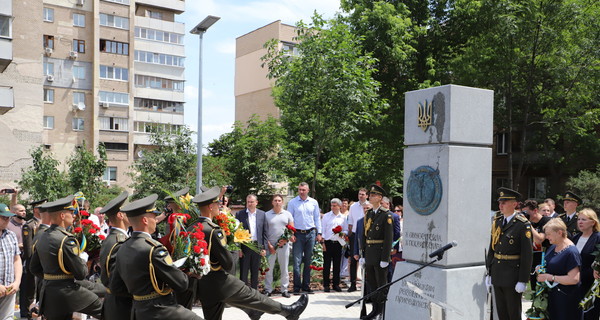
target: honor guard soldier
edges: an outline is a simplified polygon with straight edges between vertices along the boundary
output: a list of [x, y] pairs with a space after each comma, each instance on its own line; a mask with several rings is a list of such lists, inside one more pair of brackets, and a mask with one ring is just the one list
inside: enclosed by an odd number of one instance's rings
[[499, 197], [498, 201], [501, 214], [497, 214], [492, 224], [491, 239], [486, 264], [489, 274], [486, 278], [486, 286], [493, 286], [496, 307], [499, 318], [503, 320], [520, 320], [522, 311], [521, 302], [521, 297], [529, 280], [533, 254], [531, 225], [525, 216], [515, 210], [521, 195], [516, 191], [506, 188], [498, 188]]
[[72, 312], [79, 312], [101, 319], [102, 303], [96, 294], [75, 282], [75, 280], [83, 280], [88, 272], [86, 263], [88, 255], [84, 252], [80, 253], [80, 245], [76, 238], [65, 229], [71, 227], [75, 218], [74, 207], [72, 206], [73, 196], [69, 196], [43, 205], [41, 210], [46, 209], [50, 215], [51, 226], [36, 239], [30, 265], [30, 271], [37, 276], [44, 279], [39, 299], [41, 313], [47, 320], [61, 320], [72, 319]]
[[567, 191], [563, 199], [563, 205], [565, 212], [559, 215], [559, 216], [567, 226], [567, 236], [571, 241], [576, 235], [580, 233], [577, 224], [578, 217], [577, 212], [577, 206], [582, 204], [582, 199], [577, 195], [571, 191]]
[[188, 277], [174, 265], [172, 259], [167, 250], [161, 243], [152, 239], [150, 234], [154, 232], [156, 227], [156, 215], [160, 213], [154, 206], [159, 195], [153, 194], [152, 195], [125, 205], [119, 210], [126, 214], [134, 231], [131, 237], [122, 244], [118, 251], [114, 268], [110, 276], [110, 290], [113, 295], [119, 295], [127, 291], [134, 296], [131, 320], [168, 319], [202, 319], [193, 312], [177, 304], [173, 291], [182, 291], [188, 288]]
[[[109, 288], [109, 279], [116, 260], [116, 255], [120, 247], [128, 239], [127, 230], [129, 227], [129, 221], [125, 213], [119, 210], [128, 197], [128, 192], [125, 191], [105, 205], [99, 212], [104, 214], [108, 217], [111, 226], [108, 234], [106, 238], [102, 243], [100, 254], [101, 282], [105, 287]], [[131, 316], [132, 302], [132, 296], [126, 291], [117, 294], [113, 294], [107, 289], [107, 293], [104, 300], [103, 311], [103, 315], [105, 319], [116, 320], [130, 320]]]
[[[367, 286], [373, 291], [387, 283], [387, 273], [393, 241], [393, 220], [392, 213], [381, 205], [382, 198], [386, 195], [385, 189], [375, 184], [370, 187], [369, 194], [369, 201], [372, 206], [366, 213], [364, 220], [364, 235], [361, 247], [363, 252], [361, 264], [364, 262]], [[370, 313], [362, 318], [368, 320], [373, 319], [383, 313], [387, 292], [381, 291], [372, 297], [373, 309]]]
[[32, 207], [33, 214], [33, 218], [29, 220], [23, 225], [22, 230], [23, 248], [22, 253], [23, 269], [19, 297], [19, 303], [21, 311], [21, 316], [25, 318], [32, 318], [28, 308], [33, 303], [36, 291], [35, 277], [29, 270], [29, 266], [33, 248], [33, 240], [41, 221], [39, 206], [47, 201], [47, 199], [42, 200], [34, 201], [28, 204]]
[[246, 286], [244, 282], [225, 271], [231, 267], [233, 260], [226, 246], [226, 238], [219, 226], [212, 222], [212, 217], [219, 214], [219, 205], [218, 200], [223, 191], [218, 187], [214, 187], [194, 197], [192, 201], [198, 204], [202, 216], [198, 223], [202, 224], [209, 250], [210, 266], [210, 272], [198, 280], [197, 294], [201, 302], [204, 315], [207, 320], [222, 320], [223, 311], [226, 303], [246, 311], [251, 319], [255, 320], [260, 318], [263, 313], [278, 314], [289, 320], [297, 320], [308, 304], [308, 297], [305, 293], [293, 305], [284, 305], [269, 298], [250, 287]]

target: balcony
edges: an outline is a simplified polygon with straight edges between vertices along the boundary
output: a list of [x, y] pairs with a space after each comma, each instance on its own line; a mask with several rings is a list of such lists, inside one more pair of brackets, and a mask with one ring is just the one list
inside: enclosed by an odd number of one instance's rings
[[159, 8], [165, 8], [163, 9], [173, 10], [176, 14], [180, 14], [184, 12], [185, 10], [185, 1], [181, 0], [136, 0], [137, 5], [138, 4], [142, 4]]
[[14, 99], [13, 88], [11, 87], [0, 87], [0, 115], [4, 114], [14, 108]]
[[12, 40], [10, 39], [0, 38], [0, 72], [3, 72], [12, 61], [13, 59], [13, 47]]

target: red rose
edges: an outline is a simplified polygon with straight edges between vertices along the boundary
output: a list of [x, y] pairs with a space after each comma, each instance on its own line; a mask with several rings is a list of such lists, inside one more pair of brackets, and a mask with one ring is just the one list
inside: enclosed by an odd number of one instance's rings
[[99, 239], [101, 240], [105, 240], [107, 238], [103, 235], [99, 235]]
[[88, 225], [94, 223], [91, 220], [87, 219], [82, 219], [81, 222], [82, 225]]
[[74, 233], [80, 233], [84, 230], [80, 227], [76, 227], [75, 229], [74, 227]]
[[97, 224], [92, 223], [92, 228], [96, 229], [100, 229], [99, 226], [95, 225]]
[[204, 258], [201, 258], [200, 261], [200, 265], [203, 266], [207, 263], [206, 262]]
[[336, 234], [341, 232], [342, 231], [342, 227], [341, 226], [337, 226], [331, 230], [335, 233], [336, 233]]
[[295, 226], [294, 228], [292, 225], [288, 224], [286, 227], [287, 229], [293, 231], [291, 232], [296, 232]]
[[98, 232], [98, 230], [93, 228], [90, 228], [89, 231], [91, 234], [94, 234]]
[[193, 245], [193, 250], [196, 254], [200, 254], [201, 249], [200, 246], [196, 245], [194, 247]]
[[89, 216], [89, 213], [88, 212], [84, 210], [80, 210], [80, 215], [83, 216], [87, 216], [85, 217]]

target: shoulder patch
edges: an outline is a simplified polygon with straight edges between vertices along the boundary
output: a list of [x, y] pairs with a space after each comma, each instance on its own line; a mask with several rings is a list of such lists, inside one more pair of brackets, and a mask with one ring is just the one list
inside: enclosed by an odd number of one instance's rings
[[70, 246], [77, 246], [77, 243], [75, 239], [68, 239], [65, 241], [65, 245], [66, 244]]
[[162, 257], [164, 257], [168, 255], [168, 254], [167, 250], [163, 249], [162, 250], [158, 250], [157, 252], [157, 256]]
[[529, 231], [526, 231], [525, 235], [527, 238], [531, 238], [531, 231], [527, 230]]
[[391, 217], [388, 217], [387, 222], [388, 224], [392, 224], [392, 220], [393, 221]]

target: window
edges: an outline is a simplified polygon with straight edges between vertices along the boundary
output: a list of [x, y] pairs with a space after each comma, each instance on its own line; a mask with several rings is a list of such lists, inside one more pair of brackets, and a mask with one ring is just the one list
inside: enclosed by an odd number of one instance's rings
[[159, 89], [163, 89], [177, 91], [183, 91], [184, 81], [173, 80], [169, 79], [148, 76], [142, 75], [135, 75], [135, 83], [136, 87], [150, 88]]
[[106, 167], [103, 177], [103, 181], [117, 181], [117, 167]]
[[155, 53], [143, 51], [135, 50], [135, 61], [137, 61], [149, 63], [166, 65], [184, 67], [184, 57], [175, 56], [171, 55]]
[[99, 101], [111, 104], [124, 105], [128, 105], [129, 103], [129, 94], [125, 93], [112, 92], [104, 91], [100, 91], [99, 94]]
[[128, 43], [119, 42], [102, 39], [100, 39], [100, 51], [102, 52], [119, 54], [124, 55], [128, 55], [129, 53], [129, 47]]
[[74, 79], [81, 80], [85, 79], [85, 75], [86, 71], [84, 66], [73, 66], [72, 70]]
[[105, 142], [104, 144], [106, 148], [106, 150], [117, 151], [124, 151], [128, 150], [128, 144], [126, 143], [119, 143]]
[[85, 41], [83, 40], [74, 39], [73, 41], [73, 45], [72, 50], [73, 51], [81, 53], [85, 53]]
[[152, 18], [154, 19], [158, 19], [162, 20], [163, 19], [163, 15], [162, 12], [155, 11], [151, 10], [146, 10], [146, 17]]
[[137, 38], [168, 43], [177, 44], [183, 44], [183, 35], [181, 34], [172, 33], [163, 31], [150, 29], [139, 27], [135, 27], [135, 37]]
[[12, 17], [3, 15], [0, 15], [0, 37], [4, 37], [9, 38], [11, 37], [11, 27]]
[[72, 129], [75, 131], [83, 131], [84, 129], [84, 119], [82, 118], [73, 118], [72, 121]]
[[43, 35], [43, 44], [44, 48], [49, 48], [54, 49], [54, 36], [50, 35]]
[[104, 1], [116, 3], [125, 4], [127, 5], [131, 2], [128, 0], [104, 0]]
[[44, 129], [54, 129], [54, 117], [52, 116], [44, 116], [43, 119], [43, 125]]
[[53, 22], [54, 20], [54, 9], [50, 8], [43, 8], [43, 20], [46, 22]]
[[44, 75], [54, 75], [54, 63], [48, 62], [44, 62], [43, 65], [44, 71]]
[[100, 16], [100, 25], [103, 26], [113, 27], [121, 29], [129, 30], [129, 20], [128, 18], [112, 15], [101, 13]]
[[548, 180], [544, 177], [534, 177], [529, 179], [528, 198], [531, 198], [542, 199], [546, 197], [547, 181]]
[[73, 92], [73, 104], [77, 105], [81, 104], [85, 105], [85, 93], [83, 92]]
[[54, 89], [44, 89], [44, 102], [47, 103], [53, 103], [54, 101]]
[[80, 27], [85, 27], [85, 15], [81, 14], [74, 13], [73, 16], [73, 26]]
[[134, 98], [134, 108], [150, 109], [154, 111], [175, 112], [179, 113], [183, 113], [184, 107], [182, 102], [167, 101], [161, 100], [157, 100], [141, 98]]
[[160, 132], [175, 133], [181, 130], [183, 126], [181, 125], [177, 125], [161, 123], [154, 123], [148, 122], [136, 121], [134, 124], [134, 132], [150, 133], [155, 132]]
[[496, 151], [497, 155], [507, 155], [508, 153], [508, 133], [499, 133], [497, 134], [497, 138]]
[[112, 67], [110, 66], [100, 65], [100, 78], [102, 79], [119, 80], [124, 81], [128, 81], [128, 69], [124, 68]]
[[100, 129], [103, 130], [124, 131], [128, 131], [128, 120], [127, 118], [105, 117], [99, 117], [100, 123]]
[[295, 44], [283, 42], [282, 45], [282, 50], [284, 51], [284, 55], [289, 56], [298, 56], [299, 54], [298, 48], [297, 48]]

